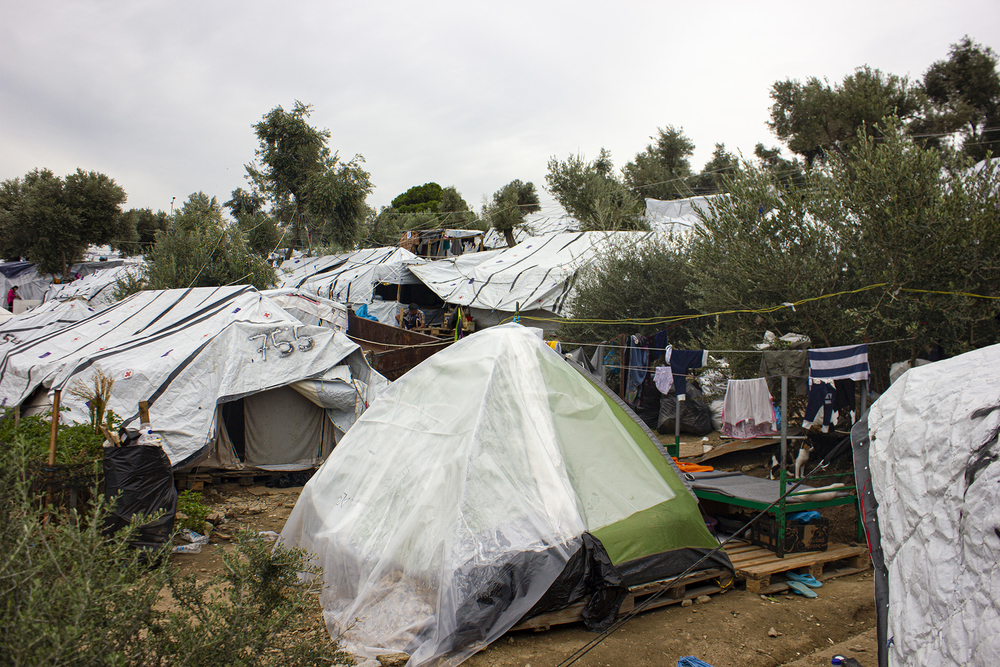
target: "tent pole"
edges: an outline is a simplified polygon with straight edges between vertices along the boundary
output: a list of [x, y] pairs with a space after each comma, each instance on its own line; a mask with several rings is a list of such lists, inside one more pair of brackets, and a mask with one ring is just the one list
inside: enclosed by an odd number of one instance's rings
[[784, 498], [786, 491], [787, 428], [788, 423], [787, 402], [787, 395], [788, 379], [787, 375], [781, 375], [781, 415], [780, 448], [779, 496], [782, 500], [778, 503], [776, 515], [778, 556], [783, 558], [784, 554], [785, 526], [785, 502]]
[[676, 389], [676, 382], [674, 383], [675, 399], [675, 439], [672, 448], [668, 453], [672, 456], [680, 458], [680, 432], [681, 410], [681, 398]]
[[862, 384], [861, 391], [861, 396], [860, 409], [857, 414], [859, 419], [865, 412], [867, 405], [868, 395], [868, 391], [867, 380]]

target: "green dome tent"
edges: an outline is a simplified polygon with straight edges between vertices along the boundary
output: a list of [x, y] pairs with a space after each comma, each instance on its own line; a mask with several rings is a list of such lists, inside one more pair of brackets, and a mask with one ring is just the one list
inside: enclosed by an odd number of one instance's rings
[[[407, 373], [371, 404], [304, 489], [281, 535], [284, 545], [307, 549], [322, 568], [326, 587], [321, 597], [328, 628], [358, 654], [406, 651], [411, 664], [454, 665], [497, 638], [523, 618], [588, 598], [584, 616], [596, 625], [613, 617], [629, 586], [678, 574], [719, 544], [705, 527], [695, 499], [663, 452], [630, 413], [528, 329], [507, 324], [477, 333], [445, 349]], [[732, 566], [721, 552], [701, 567]]]

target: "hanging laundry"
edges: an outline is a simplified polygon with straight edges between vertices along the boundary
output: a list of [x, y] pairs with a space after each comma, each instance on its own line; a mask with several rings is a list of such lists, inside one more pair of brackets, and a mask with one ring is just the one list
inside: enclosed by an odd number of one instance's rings
[[807, 350], [765, 350], [762, 355], [760, 367], [758, 375], [765, 378], [773, 378], [769, 383], [772, 393], [777, 393], [774, 388], [778, 380], [776, 376], [787, 376], [794, 380], [795, 393], [806, 396], [808, 388], [807, 377], [809, 373], [809, 362]]
[[729, 380], [724, 401], [722, 434], [727, 436], [739, 439], [747, 439], [776, 433], [777, 418], [770, 393], [765, 378], [755, 378], [742, 380]]
[[869, 366], [867, 350], [867, 344], [813, 349], [807, 351], [809, 359], [809, 374], [810, 380], [836, 380], [840, 379], [865, 380], [869, 378]]
[[671, 366], [660, 366], [655, 369], [654, 378], [654, 383], [661, 394], [668, 394], [673, 387], [673, 378]]
[[840, 425], [842, 416], [849, 415], [850, 420], [847, 425], [853, 424], [856, 418], [855, 407], [855, 382], [847, 378], [833, 381], [821, 380], [811, 380], [810, 385], [809, 396], [803, 423], [803, 428], [811, 428], [817, 425], [821, 425], [821, 431], [827, 433], [831, 426], [835, 427]]
[[707, 350], [679, 350], [673, 349], [670, 353], [668, 361], [671, 367], [678, 400], [685, 400], [686, 386], [686, 376], [689, 370], [703, 367], [707, 364], [708, 354]]
[[636, 334], [629, 338], [628, 348], [629, 356], [626, 392], [626, 400], [631, 404], [636, 405], [640, 397], [640, 388], [646, 377], [649, 358], [649, 353], [645, 346], [645, 338]]

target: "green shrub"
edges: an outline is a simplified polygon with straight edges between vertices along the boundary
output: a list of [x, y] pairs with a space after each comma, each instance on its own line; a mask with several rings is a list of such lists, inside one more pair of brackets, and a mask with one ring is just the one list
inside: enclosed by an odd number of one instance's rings
[[205, 522], [210, 510], [203, 502], [202, 496], [199, 492], [191, 490], [185, 490], [178, 494], [177, 509], [178, 513], [184, 514], [185, 518], [180, 518], [177, 523], [180, 528], [186, 528], [199, 533], [204, 533]]
[[44, 665], [138, 667], [172, 665], [322, 665], [350, 662], [317, 621], [305, 622], [305, 612], [316, 603], [313, 595], [320, 580], [313, 575], [311, 584], [300, 581], [299, 572], [315, 575], [303, 551], [275, 548], [247, 532], [236, 535], [234, 551], [224, 554], [223, 576], [203, 583], [179, 577], [167, 554], [151, 558], [128, 547], [137, 527], [149, 518], [139, 516], [131, 526], [108, 538], [102, 531], [109, 509], [97, 492], [88, 512], [49, 511], [32, 495], [25, 472], [30, 452], [25, 438], [20, 435], [0, 445], [0, 628], [0, 663], [14, 667]]
[[[12, 443], [16, 437], [23, 438], [26, 449], [25, 454], [28, 464], [40, 464], [48, 460], [51, 425], [51, 412], [21, 418], [16, 431], [12, 411], [6, 410], [0, 422], [0, 443]], [[87, 424], [70, 424], [60, 423], [57, 434], [56, 465], [71, 465], [97, 462], [103, 460], [103, 447], [104, 437], [95, 433], [93, 427]], [[109, 416], [114, 419], [114, 413], [109, 411]]]

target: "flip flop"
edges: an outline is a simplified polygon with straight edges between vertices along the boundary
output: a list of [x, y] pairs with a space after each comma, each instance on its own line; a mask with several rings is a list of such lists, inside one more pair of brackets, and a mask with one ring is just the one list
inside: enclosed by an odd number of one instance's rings
[[817, 588], [822, 587], [822, 583], [809, 574], [804, 574], [792, 572], [785, 573], [787, 578], [804, 584], [812, 588]]
[[797, 581], [791, 580], [786, 582], [792, 591], [807, 598], [816, 598], [819, 596], [814, 591], [804, 584]]

